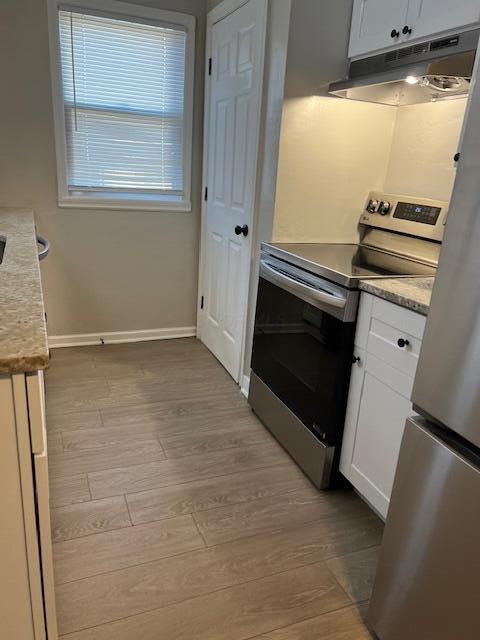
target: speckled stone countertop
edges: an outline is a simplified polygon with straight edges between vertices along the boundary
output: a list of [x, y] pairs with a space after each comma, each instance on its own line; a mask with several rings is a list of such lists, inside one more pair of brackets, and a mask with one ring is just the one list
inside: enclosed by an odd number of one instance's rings
[[407, 308], [424, 315], [428, 314], [434, 278], [432, 277], [426, 277], [422, 278], [392, 278], [365, 280], [361, 280], [359, 285], [360, 289], [394, 303]]
[[0, 265], [0, 373], [16, 373], [47, 368], [49, 360], [49, 355], [46, 326], [33, 212], [29, 210], [5, 208], [0, 208], [0, 236], [7, 239], [3, 259]]

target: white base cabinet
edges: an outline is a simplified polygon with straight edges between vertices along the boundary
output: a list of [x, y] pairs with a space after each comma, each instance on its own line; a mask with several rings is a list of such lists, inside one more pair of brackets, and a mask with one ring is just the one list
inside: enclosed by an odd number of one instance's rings
[[340, 465], [340, 470], [356, 489], [381, 517], [386, 518], [406, 418], [414, 413], [410, 399], [425, 323], [425, 317], [362, 292], [355, 343], [355, 355], [359, 360], [353, 363]]
[[0, 527], [0, 565], [3, 579], [0, 585], [0, 637], [17, 640], [57, 640], [57, 633], [49, 508], [48, 466], [45, 427], [43, 371], [32, 373], [0, 374], [0, 486], [0, 507], [2, 515], [2, 523]]
[[397, 48], [410, 42], [429, 38], [436, 35], [472, 26], [480, 22], [480, 0], [423, 0], [354, 0], [349, 48], [349, 57], [363, 56], [391, 48]]

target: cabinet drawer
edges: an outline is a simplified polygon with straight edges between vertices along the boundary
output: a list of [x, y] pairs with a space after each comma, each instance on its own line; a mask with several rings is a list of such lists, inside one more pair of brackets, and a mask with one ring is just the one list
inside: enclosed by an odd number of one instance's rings
[[[367, 351], [373, 355], [386, 362], [394, 368], [413, 378], [415, 374], [418, 361], [425, 324], [425, 318], [418, 314], [376, 298], [373, 302], [367, 342]], [[403, 348], [398, 344], [401, 340], [405, 341]]]
[[425, 329], [426, 317], [420, 314], [379, 298], [373, 297], [372, 311], [371, 314], [373, 318], [376, 318], [400, 330], [405, 330], [411, 335], [421, 340]]
[[[399, 329], [373, 317], [372, 319], [368, 340], [367, 351], [381, 360], [388, 363], [392, 367], [413, 378], [415, 374], [422, 341], [417, 338], [403, 329]], [[399, 347], [398, 340], [404, 340], [407, 344], [403, 347]]]

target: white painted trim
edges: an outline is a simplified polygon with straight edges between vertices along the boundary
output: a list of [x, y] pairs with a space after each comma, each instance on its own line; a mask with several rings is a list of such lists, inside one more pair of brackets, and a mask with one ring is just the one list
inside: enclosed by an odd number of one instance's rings
[[207, 15], [207, 21], [209, 21], [211, 27], [215, 23], [219, 21], [227, 16], [237, 10], [250, 0], [224, 0], [211, 10]]
[[[204, 109], [203, 147], [202, 174], [202, 194], [208, 186], [209, 128], [210, 112], [210, 77], [208, 73], [209, 59], [212, 54], [212, 31], [214, 24], [240, 8], [251, 0], [224, 0], [207, 14], [206, 29], [205, 64]], [[256, 229], [258, 184], [258, 162], [260, 155], [260, 149], [262, 125], [262, 119], [264, 111], [264, 77], [266, 56], [267, 25], [269, 0], [261, 0], [263, 4], [263, 29], [261, 51], [261, 58], [263, 62], [260, 81], [261, 106], [256, 138], [256, 145], [257, 151], [255, 176], [256, 180], [250, 224], [252, 232]], [[198, 281], [197, 302], [197, 328], [196, 335], [201, 341], [202, 329], [203, 311], [201, 307], [201, 301], [205, 287], [205, 246], [207, 219], [207, 202], [202, 198]], [[242, 377], [244, 366], [246, 343], [246, 333], [248, 318], [248, 304], [252, 257], [254, 250], [255, 235], [252, 233], [250, 245], [249, 263], [250, 267], [247, 280], [247, 292], [246, 303], [242, 333], [242, 347], [238, 374], [235, 380], [243, 388]]]
[[50, 336], [48, 338], [49, 348], [55, 348], [94, 345], [137, 342], [192, 337], [196, 336], [196, 327], [190, 326], [188, 327], [178, 327], [144, 330], [136, 330], [128, 331], [99, 333]]
[[175, 213], [180, 212], [187, 213], [191, 212], [192, 207], [190, 202], [182, 201], [175, 202], [158, 199], [148, 199], [134, 198], [114, 199], [92, 198], [77, 196], [68, 196], [64, 199], [59, 196], [58, 203], [59, 208], [72, 208], [95, 209], [118, 210], [165, 211], [171, 213]]
[[248, 399], [249, 391], [250, 380], [250, 376], [244, 375], [242, 376], [241, 387], [241, 391], [244, 396]]
[[[128, 209], [186, 211], [191, 211], [192, 153], [193, 131], [194, 81], [195, 53], [195, 34], [196, 18], [191, 15], [112, 0], [48, 0], [48, 18], [51, 76], [57, 173], [58, 201], [59, 207], [68, 207], [106, 209]], [[113, 193], [111, 199], [100, 198], [93, 195], [89, 197], [72, 195], [68, 189], [67, 166], [67, 156], [64, 108], [61, 75], [61, 58], [58, 23], [58, 8], [63, 5], [106, 12], [128, 17], [155, 21], [184, 27], [186, 32], [184, 115], [185, 130], [184, 149], [184, 196], [181, 202], [172, 202], [159, 198], [155, 200], [147, 198], [143, 201], [134, 195], [130, 201], [126, 198], [115, 198]]]

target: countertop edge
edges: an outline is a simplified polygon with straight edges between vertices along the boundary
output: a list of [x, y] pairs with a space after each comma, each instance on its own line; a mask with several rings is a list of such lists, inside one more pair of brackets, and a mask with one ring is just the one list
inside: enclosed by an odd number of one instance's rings
[[[370, 280], [361, 280], [359, 283], [359, 289], [387, 301], [425, 316], [428, 315], [430, 304], [431, 290], [434, 280], [433, 276], [419, 279], [409, 278], [407, 285], [406, 279], [394, 279], [390, 278]], [[430, 288], [425, 286], [421, 288], [415, 286], [415, 280], [423, 283], [430, 282]], [[407, 294], [399, 289], [407, 287], [410, 289], [411, 293]]]
[[45, 309], [36, 236], [36, 230], [33, 210], [24, 208], [1, 207], [0, 212], [0, 232], [8, 238], [3, 261], [1, 265], [0, 293], [3, 301], [3, 312], [0, 318], [0, 374], [7, 375], [29, 373], [48, 368], [50, 359], [45, 314]]

